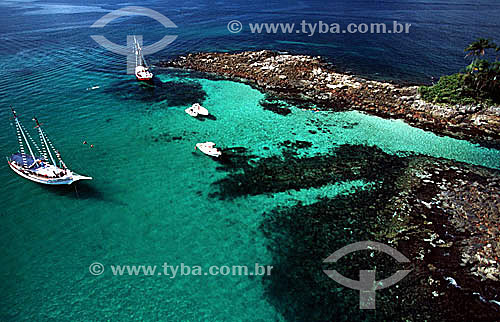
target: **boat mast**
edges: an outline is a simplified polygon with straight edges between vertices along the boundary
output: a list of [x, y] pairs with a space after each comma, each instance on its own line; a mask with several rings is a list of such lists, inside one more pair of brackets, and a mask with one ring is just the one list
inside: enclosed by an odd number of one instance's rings
[[52, 155], [48, 144], [41, 128], [41, 126], [36, 117], [33, 118], [33, 119], [36, 123], [40, 136], [41, 140], [42, 140], [42, 144], [44, 144], [51, 160], [54, 166], [58, 166], [57, 165]]
[[142, 53], [142, 49], [141, 51], [141, 56], [143, 64], [145, 68], [149, 68], [149, 66], [148, 66], [146, 61]]
[[138, 60], [139, 58], [140, 51], [139, 53], [140, 48], [137, 41], [135, 35], [134, 38], [134, 45], [135, 49], [134, 47], [136, 62], [136, 67], [140, 65]]
[[[35, 161], [35, 157], [30, 145], [27, 139], [19, 121], [17, 117], [16, 113], [12, 107], [11, 106], [11, 110], [14, 116], [14, 117], [16, 124], [16, 125], [24, 140], [29, 150], [33, 160]], [[24, 162], [24, 157], [23, 160]]]
[[139, 46], [140, 49], [139, 54], [140, 52], [141, 64], [141, 65], [145, 67], [146, 68], [148, 67], [146, 61], [142, 52], [142, 50]]
[[147, 63], [142, 52], [142, 49], [134, 36], [135, 51], [136, 57], [136, 67], [139, 66], [144, 66], [145, 68], [149, 68], [148, 67]]

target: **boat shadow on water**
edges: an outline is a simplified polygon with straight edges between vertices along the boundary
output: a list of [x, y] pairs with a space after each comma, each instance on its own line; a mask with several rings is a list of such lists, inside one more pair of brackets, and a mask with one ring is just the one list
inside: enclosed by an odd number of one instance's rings
[[95, 186], [91, 182], [81, 181], [68, 185], [60, 185], [58, 186], [44, 185], [43, 188], [52, 193], [57, 195], [75, 199], [90, 199], [102, 201], [107, 201], [101, 191], [95, 188]]
[[165, 103], [167, 107], [186, 106], [190, 106], [195, 103], [204, 101], [207, 96], [206, 92], [203, 90], [202, 85], [194, 81], [169, 81], [163, 82], [156, 77], [147, 82], [132, 80], [124, 80], [116, 82], [104, 90], [104, 93], [112, 94], [122, 100], [133, 100], [146, 102]]
[[205, 116], [201, 115], [199, 115], [195, 118], [198, 120], [202, 122], [204, 122], [206, 120], [211, 120], [215, 121], [217, 120], [216, 116], [210, 114]]

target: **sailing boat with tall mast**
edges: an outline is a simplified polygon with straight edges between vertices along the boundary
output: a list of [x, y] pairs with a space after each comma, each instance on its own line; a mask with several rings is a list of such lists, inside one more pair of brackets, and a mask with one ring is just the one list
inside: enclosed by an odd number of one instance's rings
[[[12, 106], [11, 109], [14, 119], [19, 145], [19, 152], [14, 154], [9, 159], [7, 156], [7, 161], [11, 169], [20, 176], [27, 179], [38, 183], [52, 185], [68, 185], [80, 180], [91, 180], [91, 177], [83, 176], [75, 173], [68, 169], [61, 158], [60, 154], [54, 147], [50, 140], [49, 140], [35, 116], [34, 118], [40, 139], [41, 149], [29, 133], [20, 122]], [[25, 152], [25, 145], [28, 150], [29, 154]], [[38, 153], [38, 157], [34, 152], [33, 147]], [[56, 158], [59, 163], [57, 165]]]
[[143, 55], [141, 46], [140, 45], [134, 35], [134, 48], [136, 60], [135, 75], [138, 80], [143, 81], [148, 81], [152, 80], [153, 76], [154, 76], [152, 72], [151, 72]]

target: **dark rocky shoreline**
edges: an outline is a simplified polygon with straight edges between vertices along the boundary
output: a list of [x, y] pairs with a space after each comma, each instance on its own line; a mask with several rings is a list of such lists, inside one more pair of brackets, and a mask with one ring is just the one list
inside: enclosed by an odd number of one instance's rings
[[454, 106], [431, 104], [420, 99], [417, 86], [408, 86], [369, 80], [347, 74], [337, 73], [332, 65], [317, 57], [285, 54], [269, 51], [258, 51], [256, 52], [226, 53], [198, 53], [182, 56], [172, 61], [157, 63], [158, 67], [171, 67], [195, 70], [248, 83], [265, 92], [270, 93], [282, 99], [290, 99], [315, 103], [320, 109], [331, 110], [345, 110], [354, 109], [386, 118], [402, 119], [413, 126], [432, 131], [438, 134], [464, 139], [487, 146], [500, 147], [500, 106]]

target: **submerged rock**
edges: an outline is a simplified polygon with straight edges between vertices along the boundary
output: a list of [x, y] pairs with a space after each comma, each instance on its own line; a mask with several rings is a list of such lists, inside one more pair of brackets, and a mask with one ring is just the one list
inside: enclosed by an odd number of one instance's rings
[[273, 112], [284, 116], [288, 115], [292, 112], [291, 109], [285, 106], [284, 103], [276, 99], [272, 100], [268, 98], [265, 99], [260, 101], [259, 104], [265, 109], [263, 110], [268, 110]]
[[297, 190], [317, 187], [342, 181], [358, 180], [373, 181], [383, 180], [385, 169], [397, 169], [405, 166], [405, 159], [383, 153], [378, 147], [343, 145], [333, 150], [331, 154], [299, 158], [293, 152], [292, 146], [303, 145], [308, 146], [307, 142], [300, 143], [284, 142], [286, 147], [283, 153], [283, 158], [276, 156], [260, 159], [252, 165], [244, 162], [239, 164], [241, 171], [230, 173], [227, 177], [217, 181], [213, 184], [217, 191], [213, 192], [210, 196], [222, 199], [229, 199], [247, 195], [281, 192], [292, 189]]

